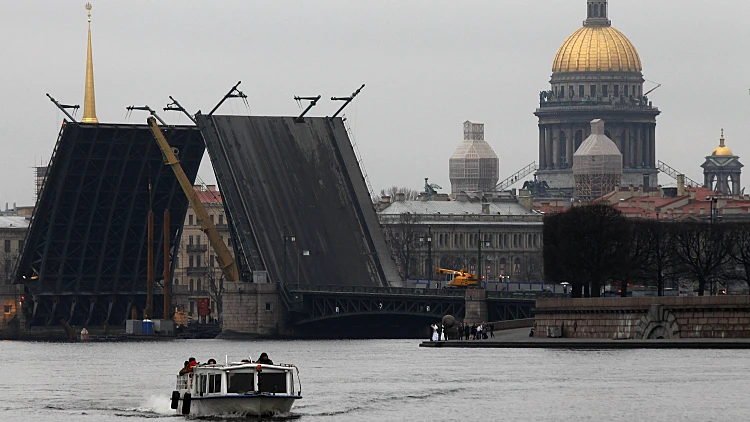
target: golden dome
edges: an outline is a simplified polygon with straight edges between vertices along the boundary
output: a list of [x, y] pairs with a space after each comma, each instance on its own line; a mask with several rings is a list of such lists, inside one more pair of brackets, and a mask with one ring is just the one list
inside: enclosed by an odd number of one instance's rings
[[558, 51], [553, 63], [553, 72], [642, 72], [642, 65], [638, 54], [632, 43], [618, 30], [608, 25], [588, 25], [581, 28], [568, 37]]
[[723, 132], [723, 128], [722, 131], [720, 141], [720, 146], [715, 149], [714, 150], [711, 155], [714, 156], [734, 156], [733, 152], [729, 148], [725, 146], [725, 140]]

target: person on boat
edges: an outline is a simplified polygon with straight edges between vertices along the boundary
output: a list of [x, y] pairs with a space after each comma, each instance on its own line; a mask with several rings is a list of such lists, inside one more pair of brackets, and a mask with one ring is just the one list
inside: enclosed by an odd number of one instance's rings
[[214, 365], [216, 364], [216, 360], [214, 359], [209, 359], [207, 363], [209, 365]]
[[188, 373], [190, 370], [189, 361], [184, 361], [184, 365], [182, 369], [179, 371], [179, 375], [183, 375]]
[[198, 363], [194, 357], [190, 357], [188, 362], [189, 362], [188, 372], [192, 372], [194, 365], [195, 367]]
[[256, 363], [263, 364], [273, 365], [273, 364], [272, 360], [270, 360], [267, 354], [268, 353], [263, 352], [260, 356]]

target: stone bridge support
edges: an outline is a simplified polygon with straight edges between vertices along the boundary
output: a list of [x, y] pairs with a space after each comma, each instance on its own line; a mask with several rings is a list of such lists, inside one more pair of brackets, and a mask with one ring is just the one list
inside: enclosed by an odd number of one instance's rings
[[488, 313], [487, 292], [483, 289], [467, 289], [465, 293], [465, 312], [464, 323], [470, 324], [486, 322], [488, 318]]

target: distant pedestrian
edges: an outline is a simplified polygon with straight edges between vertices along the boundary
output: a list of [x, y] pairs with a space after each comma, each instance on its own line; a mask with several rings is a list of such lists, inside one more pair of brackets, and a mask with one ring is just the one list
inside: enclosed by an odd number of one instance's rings
[[494, 324], [490, 323], [489, 326], [490, 337], [492, 338], [496, 337], [494, 335]]
[[535, 331], [533, 327], [532, 327], [529, 334], [529, 337], [534, 337]]
[[432, 324], [431, 327], [432, 332], [431, 337], [431, 341], [437, 341], [438, 339], [437, 328], [436, 324]]
[[469, 340], [471, 328], [469, 325], [470, 324], [465, 324], [464, 327], [464, 336], [465, 340]]
[[458, 336], [458, 340], [463, 340], [463, 324], [461, 323], [460, 322], [457, 328]]
[[477, 326], [476, 324], [472, 324], [471, 329], [471, 334], [470, 339], [472, 340], [476, 339], [477, 330]]
[[443, 340], [443, 329], [441, 324], [437, 324], [438, 341], [439, 340]]

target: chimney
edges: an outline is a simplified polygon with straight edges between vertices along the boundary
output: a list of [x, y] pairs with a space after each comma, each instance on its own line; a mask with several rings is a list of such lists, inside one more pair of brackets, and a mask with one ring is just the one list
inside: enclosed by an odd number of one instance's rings
[[456, 200], [460, 202], [468, 202], [469, 200], [468, 194], [464, 193], [466, 192], [462, 192], [456, 195]]
[[533, 206], [533, 199], [529, 190], [520, 189], [519, 194], [518, 201], [521, 206], [523, 206], [527, 211], [531, 211], [531, 210]]
[[404, 202], [405, 200], [405, 193], [401, 192], [395, 194], [395, 202]]
[[427, 193], [423, 192], [420, 192], [418, 196], [418, 201], [425, 202], [429, 199], [428, 198]]
[[677, 197], [681, 197], [685, 196], [685, 178], [684, 174], [678, 174], [677, 177]]
[[391, 197], [387, 195], [383, 195], [385, 196], [381, 196], [381, 201], [379, 201], [383, 204], [390, 204], [391, 200]]
[[483, 203], [481, 204], [482, 208], [482, 214], [489, 214], [490, 212], [490, 204], [488, 203]]

